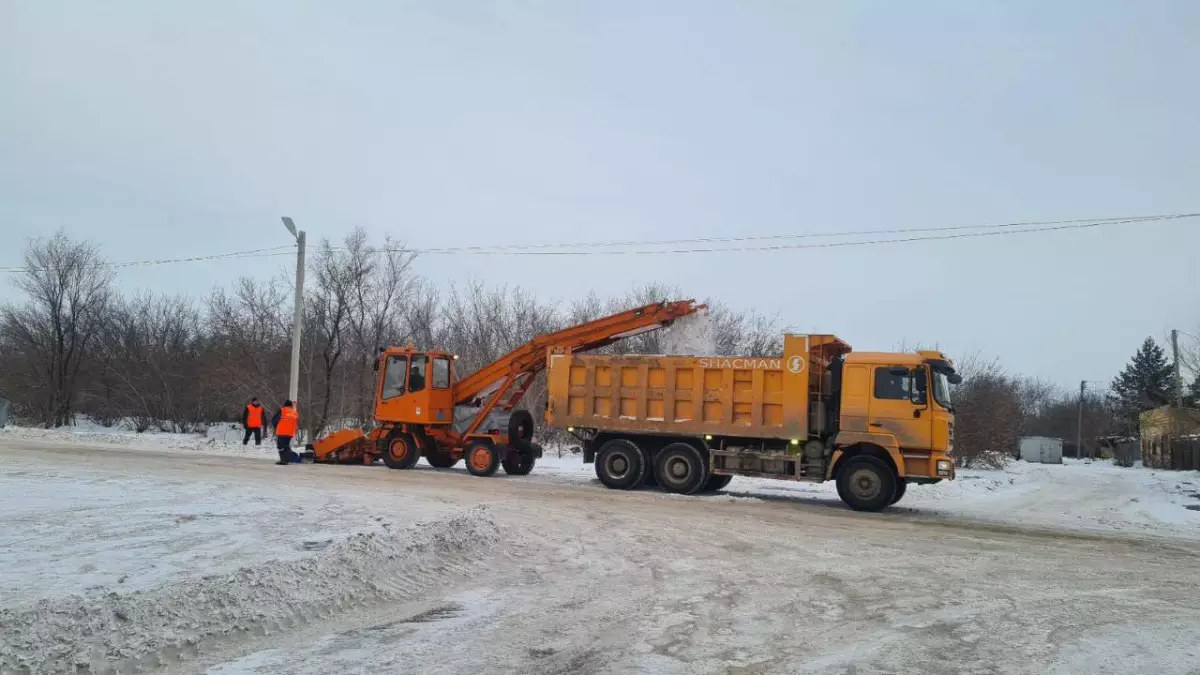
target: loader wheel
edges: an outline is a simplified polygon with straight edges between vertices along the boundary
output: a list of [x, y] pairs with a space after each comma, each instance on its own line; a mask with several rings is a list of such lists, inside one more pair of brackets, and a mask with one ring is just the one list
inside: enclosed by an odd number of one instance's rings
[[628, 439], [614, 439], [607, 442], [600, 448], [595, 461], [595, 470], [598, 478], [607, 488], [626, 490], [635, 489], [644, 482], [648, 464], [646, 456], [642, 449]]
[[388, 438], [382, 457], [385, 463], [390, 469], [409, 469], [416, 463], [420, 455], [412, 436], [405, 433], [397, 433]]
[[852, 458], [838, 470], [837, 479], [838, 494], [847, 505], [858, 511], [879, 511], [889, 505], [897, 490], [895, 473], [882, 460], [871, 456], [861, 456]]
[[526, 410], [514, 410], [510, 415], [507, 430], [508, 431], [509, 443], [515, 447], [522, 442], [527, 443], [531, 442], [534, 434], [534, 420], [532, 414]]
[[504, 457], [501, 463], [507, 475], [518, 476], [528, 475], [533, 469], [536, 463], [534, 448], [527, 443], [523, 442], [515, 444]]
[[449, 452], [436, 451], [425, 456], [426, 460], [432, 467], [439, 468], [450, 468], [454, 466], [458, 463], [458, 459], [454, 458]]
[[495, 448], [491, 444], [481, 441], [475, 441], [468, 445], [464, 453], [468, 470], [472, 475], [485, 477], [494, 475], [500, 465], [500, 456]]
[[901, 500], [905, 494], [907, 485], [906, 481], [901, 480], [897, 482], [895, 492], [889, 504], [895, 504]]
[[726, 475], [710, 475], [710, 476], [702, 488], [702, 492], [716, 492], [721, 490], [728, 486], [732, 479], [732, 476]]
[[655, 466], [658, 483], [667, 492], [689, 495], [697, 492], [705, 485], [709, 477], [708, 468], [699, 451], [689, 443], [678, 442], [667, 445], [660, 452]]

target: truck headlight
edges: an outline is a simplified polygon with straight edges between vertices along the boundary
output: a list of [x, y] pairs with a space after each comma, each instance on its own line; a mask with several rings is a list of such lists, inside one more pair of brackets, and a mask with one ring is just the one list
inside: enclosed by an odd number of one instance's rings
[[953, 465], [951, 461], [943, 459], [941, 460], [937, 460], [936, 471], [938, 476], [950, 476], [953, 472]]

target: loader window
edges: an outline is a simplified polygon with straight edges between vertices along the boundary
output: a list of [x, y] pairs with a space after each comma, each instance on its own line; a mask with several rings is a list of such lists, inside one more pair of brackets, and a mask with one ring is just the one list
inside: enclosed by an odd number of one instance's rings
[[424, 355], [413, 355], [409, 375], [409, 392], [416, 392], [424, 390], [425, 386], [427, 357]]
[[874, 383], [874, 398], [882, 400], [910, 400], [910, 393], [911, 379], [909, 375], [895, 375], [890, 372], [890, 367], [884, 366], [875, 368]]
[[448, 389], [450, 386], [450, 359], [442, 357], [438, 357], [433, 360], [432, 378], [432, 387], [435, 389]]
[[405, 394], [405, 381], [407, 373], [407, 356], [388, 356], [382, 391], [382, 398], [386, 400]]

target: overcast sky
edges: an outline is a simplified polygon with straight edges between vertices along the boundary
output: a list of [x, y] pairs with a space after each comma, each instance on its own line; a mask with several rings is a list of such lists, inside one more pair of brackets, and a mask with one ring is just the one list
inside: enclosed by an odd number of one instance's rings
[[[98, 243], [112, 261], [216, 253], [289, 244], [278, 217], [290, 214], [314, 242], [362, 225], [378, 242], [386, 234], [415, 247], [786, 234], [961, 225], [1200, 211], [1200, 3], [1187, 1], [679, 2], [77, 2], [2, 0], [0, 12], [0, 267], [18, 264], [24, 239], [63, 231]], [[835, 332], [862, 350], [934, 342], [958, 356], [978, 351], [1001, 358], [1011, 369], [1075, 386], [1080, 379], [1108, 381], [1148, 334], [1160, 339], [1171, 326], [1200, 334], [1200, 220], [980, 239], [775, 252], [577, 258], [425, 256], [417, 268], [440, 283], [472, 279], [526, 287], [565, 301], [594, 290], [607, 295], [653, 280], [770, 315], [805, 332]], [[291, 265], [285, 257], [122, 270], [121, 288], [200, 294], [239, 275], [272, 276]], [[16, 297], [5, 282], [0, 298]]]

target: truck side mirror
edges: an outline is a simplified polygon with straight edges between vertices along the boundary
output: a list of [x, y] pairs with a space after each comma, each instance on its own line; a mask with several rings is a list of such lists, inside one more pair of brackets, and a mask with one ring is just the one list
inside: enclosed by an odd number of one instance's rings
[[953, 373], [947, 377], [947, 380], [950, 384], [955, 385], [961, 384], [963, 380], [962, 376], [957, 373]]

